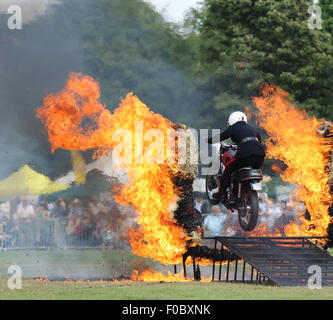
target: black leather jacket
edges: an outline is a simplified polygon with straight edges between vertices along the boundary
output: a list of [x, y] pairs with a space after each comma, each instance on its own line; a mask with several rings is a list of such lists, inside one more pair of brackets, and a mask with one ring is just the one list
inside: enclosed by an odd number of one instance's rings
[[[226, 139], [231, 138], [234, 143], [238, 145], [238, 150], [235, 158], [246, 158], [252, 156], [261, 156], [265, 157], [266, 155], [265, 146], [261, 142], [261, 137], [254, 127], [249, 126], [245, 121], [240, 121], [231, 126], [230, 126], [223, 132], [218, 136], [208, 138], [208, 143], [212, 143], [214, 137], [216, 139], [214, 143], [222, 141]], [[258, 141], [253, 140], [242, 143], [242, 140], [248, 137], [257, 137]]]

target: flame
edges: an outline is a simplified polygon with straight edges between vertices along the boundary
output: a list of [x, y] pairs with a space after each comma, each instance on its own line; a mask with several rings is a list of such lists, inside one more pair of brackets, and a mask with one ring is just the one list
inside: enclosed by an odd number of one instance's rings
[[271, 167], [272, 170], [276, 173], [280, 173], [281, 172], [281, 168], [276, 164], [273, 164]]
[[[165, 164], [168, 156], [174, 147], [171, 143], [166, 143], [168, 130], [174, 129], [175, 125], [164, 117], [153, 112], [134, 95], [130, 92], [121, 102], [118, 108], [112, 113], [99, 102], [100, 90], [99, 85], [93, 78], [79, 74], [71, 73], [63, 90], [56, 94], [51, 94], [44, 98], [43, 104], [37, 111], [37, 116], [42, 119], [47, 130], [52, 152], [60, 148], [70, 150], [80, 150], [95, 149], [94, 157], [100, 157], [107, 154], [110, 149], [118, 148], [121, 141], [123, 146], [118, 155], [122, 160], [118, 165], [127, 172], [129, 183], [122, 187], [116, 195], [116, 200], [119, 204], [131, 206], [137, 214], [137, 219], [140, 226], [138, 230], [131, 229], [128, 234], [133, 253], [143, 257], [149, 257], [164, 264], [177, 264], [182, 262], [182, 256], [186, 249], [186, 242], [188, 238], [181, 226], [177, 224], [173, 216], [174, 209], [179, 197], [179, 191], [173, 182], [173, 173], [177, 174], [179, 170], [176, 164]], [[151, 138], [143, 139], [136, 133], [141, 131], [142, 137], [149, 133], [149, 129], [158, 129], [164, 134], [160, 142], [156, 139], [153, 143]], [[131, 133], [130, 139], [119, 141], [117, 134], [122, 130], [126, 130]], [[161, 163], [151, 163], [156, 157], [160, 157]], [[125, 148], [131, 146], [132, 154]]]
[[133, 281], [154, 282], [158, 282], [162, 281], [167, 282], [184, 282], [191, 281], [191, 280], [184, 278], [183, 275], [179, 274], [172, 274], [169, 270], [167, 275], [157, 271], [153, 270], [145, 270], [140, 273], [136, 270], [134, 270], [134, 271], [131, 278]]
[[108, 280], [100, 279], [96, 280], [92, 280], [86, 279], [88, 280], [82, 279], [75, 279], [57, 280], [48, 280], [50, 279], [40, 277], [40, 278], [35, 279], [36, 281], [46, 283], [59, 281], [65, 283], [103, 283], [115, 282], [124, 281], [122, 280], [115, 280], [117, 279]]
[[[172, 274], [169, 270], [166, 275], [165, 273], [159, 272], [155, 270], [145, 270], [140, 273], [136, 270], [134, 270], [132, 274], [131, 280], [133, 281], [154, 282], [185, 282], [192, 281], [192, 279], [184, 278], [184, 276], [180, 273]], [[201, 282], [210, 282], [212, 278], [209, 278], [201, 277]]]
[[[132, 274], [131, 279], [115, 279], [107, 280], [103, 279], [95, 280], [74, 279], [58, 280], [50, 280], [46, 278], [41, 277], [34, 280], [40, 282], [47, 283], [55, 281], [60, 281], [64, 283], [108, 283], [112, 282], [116, 283], [121, 282], [121, 283], [142, 282], [188, 282], [193, 280], [184, 277], [181, 273], [174, 274], [169, 271], [165, 274], [161, 272], [154, 270], [145, 270], [141, 272], [134, 270]], [[203, 282], [210, 282], [212, 279], [203, 277], [201, 280]]]
[[285, 227], [284, 231], [287, 236], [323, 236], [327, 235], [327, 229], [330, 222], [328, 211], [333, 199], [329, 189], [329, 175], [327, 167], [329, 159], [329, 154], [331, 147], [328, 142], [317, 134], [317, 130], [324, 121], [308, 116], [305, 111], [298, 109], [291, 103], [288, 93], [275, 86], [266, 85], [262, 90], [262, 97], [253, 98], [254, 103], [260, 111], [257, 115], [259, 124], [263, 128], [264, 128], [270, 137], [266, 142], [268, 150], [268, 157], [278, 159], [284, 162], [288, 166], [281, 176], [283, 180], [293, 183], [298, 185], [296, 196], [299, 200], [304, 201], [306, 207], [309, 211], [311, 215], [311, 221], [301, 218], [302, 222], [301, 226], [294, 222]]

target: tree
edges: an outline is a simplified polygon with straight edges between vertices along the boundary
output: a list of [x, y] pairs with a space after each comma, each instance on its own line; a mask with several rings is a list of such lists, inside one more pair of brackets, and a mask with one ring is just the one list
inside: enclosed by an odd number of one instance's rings
[[[213, 77], [215, 77], [227, 60], [231, 58], [234, 62], [246, 63], [253, 66], [253, 69], [259, 72], [262, 80], [279, 86], [290, 93], [296, 102], [300, 103], [308, 112], [326, 118], [333, 119], [333, 62], [333, 48], [330, 35], [316, 30], [309, 30], [307, 22], [309, 18], [308, 9], [313, 2], [309, 1], [271, 0], [273, 1], [253, 0], [205, 0], [203, 8], [195, 13], [196, 19], [196, 28], [201, 33], [202, 41], [202, 62], [208, 69], [213, 70]], [[222, 93], [222, 99], [225, 89], [225, 85], [222, 81], [216, 83], [215, 100]]]
[[322, 19], [323, 27], [323, 31], [329, 33], [332, 37], [333, 40], [333, 4], [331, 0], [320, 0], [318, 4], [320, 6], [322, 13]]

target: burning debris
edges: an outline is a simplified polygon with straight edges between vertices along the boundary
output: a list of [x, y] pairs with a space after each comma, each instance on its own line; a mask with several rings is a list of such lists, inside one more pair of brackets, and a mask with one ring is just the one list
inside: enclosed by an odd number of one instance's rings
[[184, 260], [186, 261], [189, 256], [195, 257], [197, 259], [198, 257], [198, 262], [200, 262], [200, 259], [204, 264], [205, 259], [208, 259], [218, 261], [226, 261], [228, 258], [230, 261], [234, 261], [240, 258], [236, 255], [231, 253], [227, 250], [219, 251], [220, 250], [215, 250], [206, 246], [201, 246], [197, 245], [199, 246], [191, 247], [184, 255]]

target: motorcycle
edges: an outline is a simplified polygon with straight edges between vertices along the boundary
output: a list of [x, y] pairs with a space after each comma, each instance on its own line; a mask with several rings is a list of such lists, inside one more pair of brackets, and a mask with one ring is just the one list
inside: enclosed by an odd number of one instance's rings
[[[232, 211], [237, 210], [238, 212], [238, 220], [241, 227], [244, 231], [251, 231], [256, 227], [258, 220], [259, 210], [258, 191], [262, 189], [260, 181], [264, 179], [260, 169], [254, 169], [251, 167], [244, 167], [232, 173], [231, 180], [231, 185], [228, 192], [223, 201], [224, 206]], [[216, 205], [220, 202], [213, 198], [213, 194], [218, 191], [222, 175], [227, 165], [234, 161], [237, 150], [237, 145], [231, 145], [221, 142], [219, 148], [218, 153], [221, 160], [221, 164], [218, 173], [216, 174], [206, 176], [206, 192], [209, 202], [214, 205]]]

